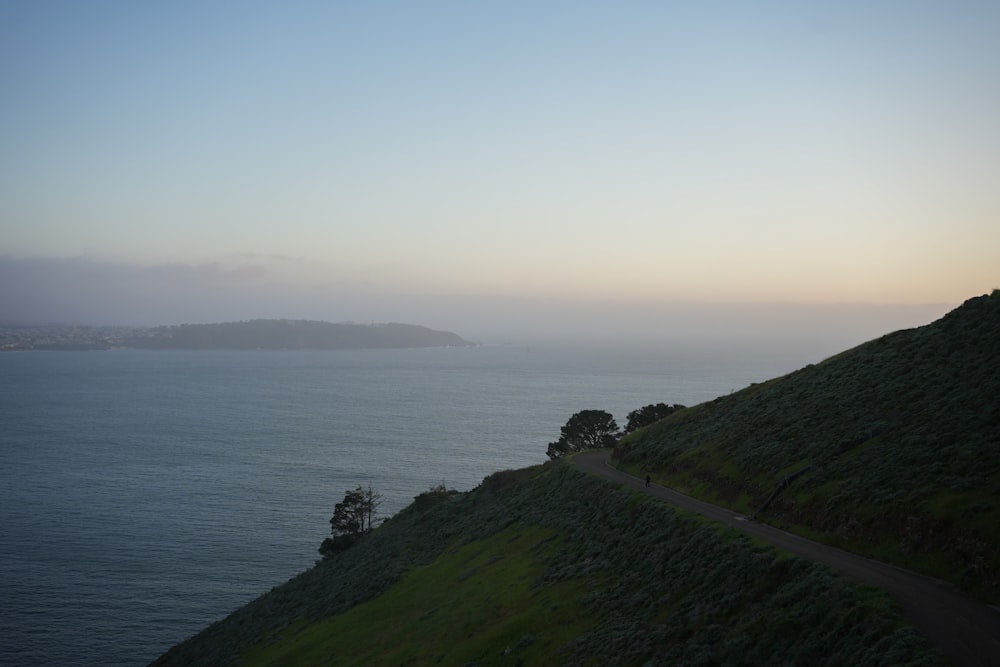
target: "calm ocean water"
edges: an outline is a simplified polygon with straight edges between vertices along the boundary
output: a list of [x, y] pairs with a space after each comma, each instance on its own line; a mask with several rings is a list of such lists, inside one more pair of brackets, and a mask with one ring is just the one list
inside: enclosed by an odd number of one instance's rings
[[347, 489], [370, 483], [385, 496], [384, 513], [395, 513], [421, 492], [444, 481], [451, 488], [470, 489], [491, 472], [544, 462], [546, 446], [573, 412], [592, 408], [609, 410], [623, 426], [628, 411], [653, 402], [695, 404], [800, 367], [818, 358], [726, 348], [710, 350], [488, 346], [475, 348], [315, 352], [140, 351], [0, 353], [0, 665], [142, 665], [215, 620], [313, 564], [334, 505]]

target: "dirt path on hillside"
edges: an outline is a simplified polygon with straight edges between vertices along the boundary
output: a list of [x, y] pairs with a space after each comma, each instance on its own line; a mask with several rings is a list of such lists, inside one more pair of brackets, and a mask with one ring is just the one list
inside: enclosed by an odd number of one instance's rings
[[803, 538], [764, 524], [751, 521], [731, 510], [707, 503], [655, 484], [645, 488], [645, 481], [610, 467], [607, 450], [577, 454], [572, 460], [581, 469], [646, 492], [657, 498], [735, 528], [784, 550], [831, 567], [852, 579], [885, 590], [901, 604], [909, 621], [957, 665], [991, 667], [1000, 666], [1000, 610], [976, 600], [947, 584], [906, 570]]

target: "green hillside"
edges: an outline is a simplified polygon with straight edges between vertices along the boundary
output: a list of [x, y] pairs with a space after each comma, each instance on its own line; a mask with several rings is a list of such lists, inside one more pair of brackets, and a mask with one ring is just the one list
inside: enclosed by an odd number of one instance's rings
[[892, 333], [799, 371], [683, 411], [623, 439], [616, 454], [621, 467], [652, 476], [664, 484], [823, 541], [949, 580], [995, 602], [1000, 600], [1000, 289], [990, 295], [971, 299], [931, 325]]
[[[855, 584], [819, 566], [760, 545], [743, 535], [675, 509], [650, 497], [582, 473], [567, 460], [493, 475], [469, 493], [430, 491], [364, 539], [240, 609], [162, 656], [158, 665], [770, 665], [942, 665], [920, 634], [904, 623], [897, 604], [881, 592]], [[796, 372], [676, 413], [621, 440], [616, 453], [620, 466], [673, 487], [839, 546], [943, 577], [995, 602], [1000, 590], [1000, 290], [968, 302], [929, 326], [893, 333]]]
[[585, 474], [563, 460], [532, 468], [494, 474], [469, 493], [428, 492], [355, 546], [315, 566], [168, 652], [158, 665], [684, 665], [808, 664], [813, 665], [937, 665], [943, 662], [914, 629], [902, 623], [899, 608], [885, 594], [850, 583], [825, 568], [751, 543], [749, 538], [672, 509], [668, 505]]

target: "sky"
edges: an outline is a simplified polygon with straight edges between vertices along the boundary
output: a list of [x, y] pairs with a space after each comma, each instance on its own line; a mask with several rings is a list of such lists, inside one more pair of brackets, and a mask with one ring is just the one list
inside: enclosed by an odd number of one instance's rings
[[48, 0], [0, 3], [0, 321], [69, 321], [144, 324], [278, 317], [355, 321], [406, 321], [487, 335], [512, 324], [588, 327], [609, 313], [626, 327], [643, 326], [642, 313], [691, 312], [701, 306], [800, 304], [805, 314], [816, 304], [883, 304], [917, 322], [1000, 285], [1000, 2], [797, 2], [188, 2], [152, 3]]

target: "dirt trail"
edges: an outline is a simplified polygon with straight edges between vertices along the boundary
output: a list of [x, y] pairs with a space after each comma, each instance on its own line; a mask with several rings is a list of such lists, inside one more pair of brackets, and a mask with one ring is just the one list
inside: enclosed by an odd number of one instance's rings
[[657, 498], [735, 528], [784, 550], [831, 567], [852, 579], [885, 590], [901, 604], [909, 621], [916, 627], [956, 665], [974, 667], [1000, 667], [1000, 610], [980, 602], [946, 583], [909, 571], [800, 537], [761, 523], [751, 521], [731, 510], [707, 503], [655, 484], [645, 487], [645, 481], [609, 466], [607, 450], [577, 454], [572, 460], [581, 469], [642, 490]]

